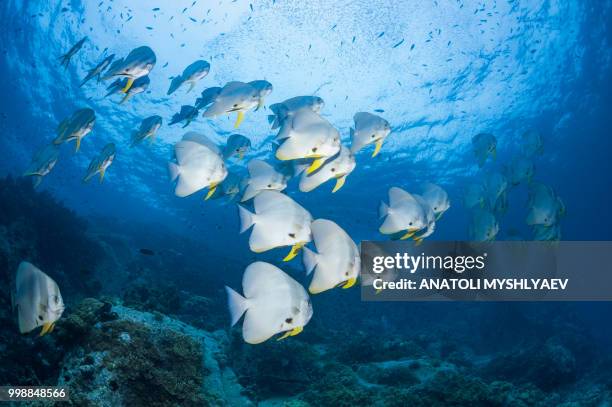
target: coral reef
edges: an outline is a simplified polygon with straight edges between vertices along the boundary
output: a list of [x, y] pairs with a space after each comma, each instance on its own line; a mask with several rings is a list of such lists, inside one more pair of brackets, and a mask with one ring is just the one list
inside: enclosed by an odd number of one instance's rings
[[97, 294], [101, 287], [95, 276], [95, 268], [103, 253], [99, 245], [87, 236], [87, 222], [58, 202], [49, 193], [34, 190], [29, 180], [19, 178], [15, 179], [9, 177], [0, 179], [0, 264], [5, 272], [12, 272], [23, 259], [28, 259], [45, 271], [58, 282], [64, 293], [72, 293], [79, 296]]
[[244, 343], [240, 334], [234, 331], [230, 355], [233, 368], [237, 375], [239, 381], [245, 388], [249, 396], [255, 400], [262, 400], [272, 397], [285, 397], [298, 395], [309, 387], [314, 379], [322, 374], [320, 363], [322, 355], [311, 346], [299, 340], [269, 341], [258, 346], [254, 346]]

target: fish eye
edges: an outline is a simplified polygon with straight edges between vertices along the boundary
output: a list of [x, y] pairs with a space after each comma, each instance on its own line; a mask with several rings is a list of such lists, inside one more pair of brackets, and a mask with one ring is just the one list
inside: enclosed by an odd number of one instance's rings
[[437, 210], [437, 207], [432, 208], [435, 210]]
[[268, 184], [267, 187], [270, 188], [272, 187], [272, 184]]
[[293, 322], [293, 318], [289, 317], [291, 318], [286, 318], [285, 321], [287, 324], [291, 324]]
[[413, 224], [413, 222], [409, 222], [409, 226], [412, 226]]
[[313, 147], [312, 150], [312, 152], [316, 152], [317, 151], [317, 147]]
[[288, 236], [292, 238], [295, 238], [296, 237], [295, 233], [289, 233]]
[[239, 104], [234, 104], [233, 106], [234, 108], [239, 106], [237, 105]]
[[335, 168], [331, 168], [331, 172], [335, 172]]
[[40, 316], [39, 314], [38, 319], [42, 321], [43, 320], [43, 316], [41, 314]]
[[371, 137], [372, 139], [375, 138], [375, 134], [372, 134]]
[[345, 276], [348, 276], [349, 274], [349, 273], [347, 270], [345, 273]]

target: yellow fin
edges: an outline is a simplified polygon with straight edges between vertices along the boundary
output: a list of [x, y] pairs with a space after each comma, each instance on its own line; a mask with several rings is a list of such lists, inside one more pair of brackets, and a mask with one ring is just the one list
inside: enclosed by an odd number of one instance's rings
[[415, 246], [419, 246], [423, 243], [423, 239], [419, 237], [415, 237], [414, 239], [415, 243]]
[[134, 78], [128, 78], [128, 80], [125, 86], [121, 91], [121, 92], [125, 93], [129, 92], [128, 91], [131, 87], [134, 81]]
[[376, 295], [380, 294], [381, 291], [382, 293], [382, 289], [376, 289], [375, 294]]
[[291, 260], [296, 257], [299, 251], [305, 244], [306, 243], [297, 243], [293, 245], [290, 251], [287, 256], [282, 260], [285, 262], [287, 262]]
[[416, 233], [413, 231], [409, 231], [401, 237], [400, 240], [405, 240], [413, 236]]
[[52, 325], [51, 323], [44, 323], [40, 332], [39, 336], [43, 336], [47, 333], [50, 332]]
[[356, 283], [357, 279], [356, 277], [351, 277], [353, 278], [348, 279], [344, 285], [342, 287], [343, 289], [347, 289], [352, 287]]
[[101, 168], [99, 173], [100, 175], [99, 182], [102, 183], [104, 179], [106, 169], [105, 168]]
[[208, 200], [215, 192], [217, 188], [218, 184], [219, 183], [215, 183], [210, 185], [209, 190], [207, 194], [204, 199], [204, 200]]
[[244, 112], [242, 111], [238, 111], [236, 121], [234, 125], [234, 128], [238, 128], [244, 119]]
[[52, 323], [48, 331], [47, 332], [47, 333], [51, 333], [53, 330], [55, 325], [55, 321], [54, 323]]
[[494, 147], [492, 151], [492, 155], [493, 159], [496, 159], [497, 154], [496, 153], [496, 147]]
[[239, 151], [238, 156], [239, 160], [242, 160], [244, 157], [244, 151], [240, 150], [242, 151]]
[[372, 155], [372, 157], [376, 157], [379, 153], [383, 143], [383, 141], [384, 140], [380, 139], [375, 143], [375, 149]]
[[333, 193], [337, 192], [344, 184], [346, 180], [346, 175], [338, 178], [337, 179], [337, 180], [332, 192]]
[[81, 139], [82, 138], [78, 137], [76, 139], [76, 147], [75, 152], [78, 152], [80, 147]]
[[324, 158], [316, 158], [311, 164], [309, 168], [306, 170], [306, 174], [310, 174], [320, 168], [324, 162], [325, 161]]
[[303, 331], [303, 327], [300, 326], [300, 327], [293, 328], [293, 329], [286, 332], [285, 333], [285, 334], [278, 338], [277, 341], [283, 340], [284, 339], [290, 336], [295, 336], [302, 332]]

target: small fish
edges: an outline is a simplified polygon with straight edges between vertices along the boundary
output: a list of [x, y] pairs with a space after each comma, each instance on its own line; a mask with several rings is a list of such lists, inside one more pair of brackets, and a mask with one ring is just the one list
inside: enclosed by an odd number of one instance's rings
[[115, 157], [116, 151], [114, 143], [108, 143], [103, 149], [100, 154], [92, 159], [86, 173], [85, 177], [83, 178], [83, 182], [87, 182], [93, 177], [97, 174], [99, 174], [99, 182], [102, 183], [104, 179], [105, 173], [108, 168], [112, 163]]
[[417, 232], [427, 227], [427, 214], [424, 208], [413, 195], [398, 187], [391, 187], [388, 192], [389, 198], [389, 205], [382, 202], [379, 207], [379, 218], [384, 218], [384, 221], [378, 230], [383, 234], [392, 235], [404, 232], [400, 239], [403, 240], [410, 238]]
[[112, 61], [114, 57], [114, 54], [112, 54], [103, 59], [100, 63], [88, 71], [88, 73], [81, 83], [80, 83], [79, 87], [81, 87], [87, 82], [94, 77], [98, 76], [98, 82], [100, 82], [100, 77], [101, 73], [105, 70]]
[[489, 133], [479, 133], [472, 138], [472, 144], [473, 150], [477, 160], [478, 166], [482, 168], [484, 165], [489, 155], [491, 155], [495, 160], [496, 156], [496, 144], [497, 142], [495, 136]]
[[155, 252], [152, 250], [146, 248], [142, 248], [138, 250], [140, 251], [139, 252], [144, 255], [151, 256], [155, 255]]
[[558, 221], [560, 217], [564, 215], [566, 210], [565, 205], [550, 186], [539, 183], [534, 183], [529, 187], [528, 212], [526, 222], [529, 226], [540, 225], [548, 227], [555, 225]]
[[331, 125], [327, 120], [311, 110], [307, 109], [301, 109], [285, 121], [276, 138], [282, 141], [275, 154], [276, 158], [280, 160], [293, 160], [305, 158], [310, 158], [314, 159], [311, 165], [306, 169], [306, 173], [309, 174], [315, 171], [327, 160], [336, 154], [340, 151], [340, 136], [338, 130]]
[[121, 105], [131, 99], [134, 95], [142, 93], [146, 91], [150, 85], [150, 81], [149, 76], [143, 76], [135, 80], [132, 85], [125, 94], [123, 98], [120, 102]]
[[401, 40], [392, 46], [392, 48], [396, 48], [403, 44], [405, 40], [403, 39]]
[[174, 92], [185, 83], [189, 84], [188, 93], [193, 89], [197, 82], [207, 76], [210, 70], [210, 65], [207, 61], [199, 60], [194, 62], [184, 69], [184, 71], [173, 79], [167, 92], [167, 96]]
[[310, 192], [322, 184], [333, 179], [337, 180], [331, 193], [337, 192], [344, 184], [349, 174], [355, 169], [356, 165], [355, 157], [348, 148], [342, 146], [337, 156], [333, 157], [323, 165], [320, 169], [309, 175], [304, 170], [300, 179], [299, 188], [301, 192]]
[[42, 327], [39, 336], [42, 336], [53, 331], [55, 324], [60, 318], [65, 308], [63, 300], [58, 286], [56, 282], [43, 272], [30, 263], [23, 261], [19, 266], [16, 275], [16, 287], [14, 301], [18, 314], [18, 323], [20, 333], [24, 334], [30, 332], [40, 326]]
[[169, 124], [172, 125], [177, 123], [184, 122], [183, 128], [187, 127], [198, 115], [199, 111], [194, 106], [182, 105], [179, 113], [174, 114]]
[[422, 189], [421, 196], [427, 203], [433, 211], [437, 221], [450, 207], [450, 201], [447, 193], [444, 189], [437, 185], [430, 183], [426, 183]]
[[338, 287], [345, 289], [352, 287], [357, 281], [361, 267], [359, 249], [347, 233], [334, 222], [324, 219], [318, 219], [312, 222], [311, 228], [313, 236], [313, 241], [316, 247], [316, 252], [304, 247], [303, 263], [307, 274], [314, 272], [308, 291], [312, 294], [317, 294]]
[[217, 187], [226, 177], [228, 173], [219, 148], [205, 136], [194, 132], [189, 132], [183, 136], [182, 140], [175, 144], [175, 154], [177, 162], [169, 162], [168, 167], [171, 181], [177, 180], [175, 191], [175, 195], [179, 197], [185, 197], [205, 188], [209, 189], [205, 199], [209, 199], [214, 193]]
[[102, 79], [107, 80], [113, 77], [126, 77], [128, 80], [125, 87], [121, 91], [126, 94], [136, 79], [149, 75], [149, 74], [156, 64], [156, 55], [150, 47], [146, 46], [142, 46], [132, 50], [127, 57], [113, 63]]
[[137, 144], [148, 138], [152, 142], [158, 130], [161, 126], [163, 121], [160, 115], [154, 115], [146, 118], [142, 121], [138, 130], [132, 133], [132, 140], [131, 147], [133, 147]]
[[475, 241], [494, 241], [499, 229], [499, 225], [493, 214], [488, 210], [480, 208], [474, 208], [472, 211], [468, 232], [470, 240]]
[[247, 166], [249, 176], [246, 189], [240, 202], [244, 202], [253, 198], [261, 192], [265, 190], [270, 190], [283, 191], [287, 186], [287, 180], [283, 174], [279, 172], [277, 172], [273, 166], [266, 162], [258, 159], [252, 159]]
[[242, 330], [243, 339], [247, 344], [258, 344], [264, 342], [277, 334], [284, 334], [276, 340], [281, 340], [291, 336], [298, 335], [309, 322], [313, 314], [312, 306], [307, 293], [300, 284], [280, 269], [271, 264], [263, 262], [256, 262], [249, 265], [245, 270], [242, 281], [243, 296], [227, 286], [225, 287], [228, 297], [228, 305], [231, 316], [231, 326], [235, 325], [241, 317], [245, 314]]
[[89, 37], [85, 36], [74, 45], [72, 46], [68, 52], [60, 57], [60, 65], [64, 67], [65, 68], [67, 68], [69, 63], [71, 59], [82, 47]]
[[69, 118], [64, 119], [58, 126], [56, 131], [57, 136], [53, 141], [54, 144], [61, 144], [72, 140], [76, 140], [76, 152], [78, 152], [80, 145], [82, 139], [91, 132], [96, 120], [95, 112], [89, 108], [76, 110]]
[[214, 117], [225, 114], [236, 112], [237, 116], [234, 128], [238, 128], [244, 119], [245, 112], [255, 108], [260, 105], [260, 100], [259, 91], [249, 84], [237, 81], [233, 81], [226, 84], [214, 99], [213, 103], [207, 107], [203, 114], [204, 117]]
[[254, 197], [254, 204], [255, 214], [239, 205], [240, 225], [240, 234], [253, 227], [249, 240], [249, 248], [256, 253], [261, 253], [279, 247], [288, 246], [292, 247], [289, 253], [283, 260], [288, 261], [294, 258], [302, 247], [311, 240], [311, 234], [310, 225], [312, 221], [312, 217], [309, 212], [292, 199], [281, 192], [272, 190], [265, 190]]
[[251, 147], [251, 141], [246, 137], [242, 135], [238, 134], [232, 134], [228, 139], [225, 147], [223, 151], [223, 156], [225, 160], [237, 154], [239, 160], [242, 160], [244, 156], [248, 151]]
[[50, 144], [37, 151], [28, 167], [22, 176], [29, 176], [33, 178], [33, 183], [34, 187], [38, 186], [42, 180], [43, 177], [49, 174], [56, 164], [59, 158], [60, 150], [59, 146], [54, 144]]
[[273, 130], [278, 128], [283, 125], [287, 118], [294, 115], [299, 111], [303, 109], [309, 109], [316, 113], [320, 113], [320, 112], [324, 106], [324, 102], [322, 98], [315, 96], [298, 96], [286, 100], [280, 103], [270, 105], [269, 107], [273, 114], [268, 116], [268, 120], [271, 125]]
[[[215, 192], [211, 197], [211, 199], [217, 199], [225, 197], [229, 198], [229, 202], [235, 202], [237, 199], [240, 193], [244, 190], [246, 183], [245, 179], [237, 173], [232, 171], [229, 171], [227, 176], [222, 182]], [[217, 229], [221, 229], [220, 225]]]
[[265, 97], [266, 97], [273, 91], [273, 87], [271, 83], [267, 81], [263, 80], [256, 80], [247, 83], [251, 86], [256, 90], [256, 94], [258, 98], [258, 104], [254, 111], [259, 110], [264, 104]]
[[359, 112], [354, 115], [354, 119], [355, 127], [350, 129], [351, 145], [351, 152], [354, 154], [369, 144], [374, 144], [375, 148], [372, 157], [375, 157], [379, 153], [384, 141], [391, 132], [391, 128], [388, 122], [381, 117], [367, 112]]

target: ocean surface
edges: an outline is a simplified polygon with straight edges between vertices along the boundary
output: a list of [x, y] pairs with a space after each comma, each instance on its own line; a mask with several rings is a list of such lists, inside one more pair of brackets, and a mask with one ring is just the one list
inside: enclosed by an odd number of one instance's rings
[[[535, 168], [530, 180], [548, 185], [563, 202], [566, 211], [559, 223], [562, 240], [610, 240], [612, 234], [611, 152], [612, 148], [612, 1], [543, 0], [311, 1], [178, 0], [174, 1], [79, 0], [49, 1], [4, 0], [0, 4], [0, 152], [0, 295], [0, 386], [23, 385], [68, 386], [73, 406], [182, 405], [341, 406], [371, 405], [612, 406], [612, 304], [602, 302], [516, 303], [383, 303], [361, 302], [359, 288], [331, 290], [312, 296], [313, 316], [300, 335], [251, 346], [242, 339], [241, 322], [231, 328], [224, 285], [240, 291], [243, 272], [254, 261], [270, 262], [307, 287], [301, 256], [284, 263], [289, 246], [257, 254], [249, 249], [249, 231], [241, 234], [237, 203], [227, 199], [203, 200], [206, 190], [179, 198], [167, 172], [176, 145], [187, 131], [202, 133], [221, 148], [233, 132], [247, 136], [252, 146], [243, 159], [227, 159], [228, 167], [246, 174], [246, 163], [256, 158], [277, 164], [269, 106], [295, 96], [317, 96], [325, 100], [320, 115], [335, 127], [348, 147], [355, 112], [371, 112], [386, 119], [392, 129], [375, 158], [372, 145], [355, 153], [356, 167], [340, 190], [332, 194], [333, 181], [307, 193], [299, 191], [297, 175], [283, 191], [313, 215], [337, 222], [358, 245], [361, 240], [390, 240], [379, 232], [378, 208], [392, 186], [415, 192], [425, 183], [436, 183], [448, 193], [450, 205], [427, 240], [469, 240], [470, 211], [463, 203], [466, 185], [483, 181], [489, 173], [507, 171], [514, 158], [524, 156], [522, 134], [533, 129], [543, 136], [542, 152], [528, 158]], [[26, 259], [58, 283], [66, 308], [53, 333], [20, 335], [10, 296], [18, 265]], [[260, 109], [248, 111], [239, 129], [234, 128], [235, 115], [206, 118], [200, 113], [187, 127], [169, 122], [183, 105], [192, 105], [205, 88], [264, 79], [274, 86]], [[119, 95], [105, 97], [110, 80], [82, 82], [88, 71], [110, 54], [117, 60], [144, 44], [156, 54], [148, 88], [123, 104]], [[61, 144], [58, 162], [36, 188], [23, 176], [36, 152], [54, 141], [61, 121], [83, 107], [95, 110], [96, 122], [76, 153], [73, 141]], [[527, 222], [528, 181], [507, 188], [507, 210], [497, 214], [497, 240], [533, 240], [534, 234]], [[210, 62], [210, 72], [189, 91], [187, 85], [168, 95], [171, 80], [197, 59]], [[117, 152], [102, 181], [82, 182], [91, 161], [110, 142]], [[473, 137], [482, 132], [496, 136], [496, 154], [479, 167], [473, 149]], [[152, 114], [164, 120], [154, 139], [132, 147], [132, 133]], [[85, 36], [83, 44], [63, 67], [60, 58]]]

